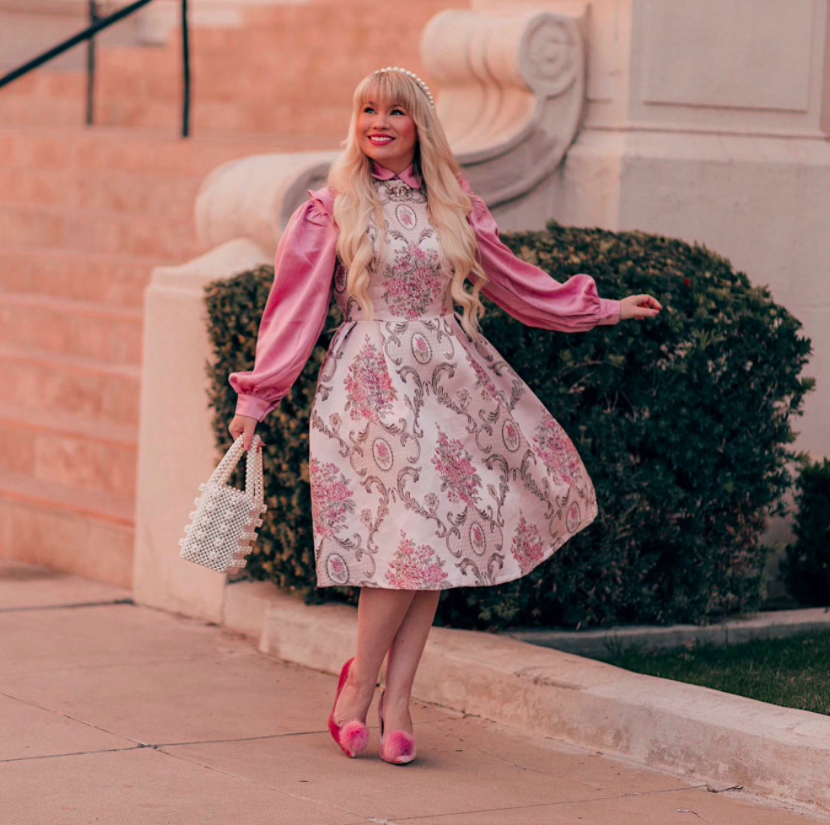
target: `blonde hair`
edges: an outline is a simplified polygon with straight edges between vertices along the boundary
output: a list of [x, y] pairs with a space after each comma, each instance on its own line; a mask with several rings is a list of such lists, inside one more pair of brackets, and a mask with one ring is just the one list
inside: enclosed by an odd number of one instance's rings
[[[440, 268], [451, 277], [450, 291], [453, 301], [462, 307], [461, 325], [470, 337], [477, 339], [478, 321], [484, 312], [479, 293], [487, 278], [476, 256], [477, 244], [473, 230], [465, 217], [473, 208], [472, 200], [460, 183], [461, 169], [451, 150], [441, 123], [424, 92], [414, 79], [402, 72], [383, 70], [366, 76], [356, 87], [353, 97], [353, 110], [347, 137], [342, 143], [344, 150], [330, 167], [327, 183], [337, 193], [333, 205], [334, 219], [339, 229], [336, 253], [348, 271], [346, 289], [368, 317], [372, 318], [372, 303], [367, 293], [370, 280], [369, 268], [374, 256], [372, 239], [367, 232], [370, 213], [374, 215], [381, 250], [388, 243], [382, 206], [371, 180], [371, 159], [362, 150], [358, 133], [358, 116], [366, 101], [400, 101], [414, 121], [417, 131], [414, 167], [426, 187], [428, 215], [440, 238]], [[465, 281], [469, 276], [473, 285], [469, 293], [465, 288]]]

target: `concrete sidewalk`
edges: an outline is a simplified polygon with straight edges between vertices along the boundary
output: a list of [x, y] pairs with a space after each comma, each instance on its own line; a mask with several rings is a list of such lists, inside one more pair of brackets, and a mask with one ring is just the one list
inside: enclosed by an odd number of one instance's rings
[[260, 654], [252, 641], [210, 624], [131, 604], [129, 591], [29, 566], [0, 562], [0, 822], [4, 825], [115, 825], [176, 823], [357, 825], [361, 823], [436, 825], [701, 825], [789, 825], [830, 821], [815, 814], [758, 800], [740, 791], [691, 784], [668, 773], [640, 767], [598, 752], [581, 750], [543, 736], [530, 736], [480, 718], [415, 701], [412, 710], [419, 757], [410, 766], [391, 766], [377, 757], [376, 700], [369, 711], [370, 748], [358, 759], [345, 758], [326, 729], [337, 678]]

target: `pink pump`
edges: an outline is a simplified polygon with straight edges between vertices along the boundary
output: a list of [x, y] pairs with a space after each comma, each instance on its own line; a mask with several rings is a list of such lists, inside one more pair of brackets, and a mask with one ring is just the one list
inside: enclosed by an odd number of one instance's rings
[[368, 730], [365, 724], [357, 720], [349, 720], [341, 726], [334, 721], [334, 711], [338, 698], [347, 678], [349, 669], [354, 657], [345, 662], [341, 670], [334, 703], [328, 720], [329, 728], [332, 736], [343, 751], [350, 757], [356, 757], [366, 748], [368, 741]]
[[382, 759], [393, 764], [406, 764], [412, 761], [416, 755], [415, 743], [413, 737], [405, 731], [399, 730], [394, 730], [389, 733], [388, 742], [383, 741], [384, 724], [382, 713], [383, 696], [385, 692], [385, 688], [380, 694], [378, 705], [378, 711], [381, 740], [379, 750], [379, 754]]

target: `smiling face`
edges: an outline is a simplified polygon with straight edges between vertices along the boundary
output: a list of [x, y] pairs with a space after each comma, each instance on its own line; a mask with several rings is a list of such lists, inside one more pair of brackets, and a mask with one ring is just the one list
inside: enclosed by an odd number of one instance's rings
[[402, 102], [385, 100], [369, 100], [364, 102], [358, 114], [357, 123], [357, 131], [362, 149], [367, 156], [394, 172], [401, 172], [413, 161], [417, 139], [417, 131], [415, 123]]

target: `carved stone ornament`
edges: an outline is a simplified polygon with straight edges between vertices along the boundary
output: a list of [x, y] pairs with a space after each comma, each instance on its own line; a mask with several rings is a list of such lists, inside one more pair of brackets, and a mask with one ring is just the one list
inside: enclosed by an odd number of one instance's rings
[[577, 134], [585, 99], [585, 47], [577, 19], [551, 11], [524, 11], [514, 13], [467, 11], [444, 11], [434, 16], [425, 27], [421, 42], [425, 69], [442, 87], [436, 106], [453, 149], [474, 190], [492, 207], [523, 196], [552, 174]]

